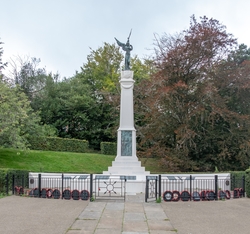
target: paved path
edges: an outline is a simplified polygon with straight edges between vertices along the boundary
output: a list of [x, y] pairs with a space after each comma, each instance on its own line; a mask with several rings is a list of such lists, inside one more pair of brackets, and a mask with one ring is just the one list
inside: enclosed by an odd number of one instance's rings
[[181, 202], [165, 202], [161, 203], [162, 206], [165, 212], [173, 226], [178, 230], [178, 234], [250, 234], [250, 198], [240, 198], [238, 199], [232, 199], [223, 201], [219, 201]]
[[153, 202], [145, 203], [143, 193], [135, 196], [127, 196], [125, 201], [94, 201], [96, 202], [66, 200], [30, 198], [24, 197], [12, 196], [0, 199], [0, 234], [42, 234], [46, 233], [51, 234], [176, 234], [239, 234], [250, 234], [250, 224], [249, 220], [250, 214], [250, 199], [245, 198], [222, 201], [186, 202], [163, 202], [160, 204]]
[[88, 204], [88, 202], [81, 201], [54, 199], [33, 198], [25, 197], [13, 196], [9, 196], [4, 198], [0, 199], [0, 233], [3, 234], [60, 234], [65, 233], [79, 215], [85, 208]]
[[127, 196], [126, 202], [102, 202], [98, 201], [90, 203], [88, 205], [73, 224], [68, 231], [67, 234], [78, 234], [82, 233], [87, 234], [147, 234], [174, 234], [176, 233], [174, 229], [162, 208], [161, 205], [154, 202], [152, 203], [144, 203], [144, 194], [133, 196]]

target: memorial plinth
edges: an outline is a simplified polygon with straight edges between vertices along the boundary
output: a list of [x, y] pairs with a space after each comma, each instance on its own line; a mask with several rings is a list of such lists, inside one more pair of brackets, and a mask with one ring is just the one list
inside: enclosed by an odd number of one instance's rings
[[117, 134], [117, 155], [115, 159], [116, 160], [112, 162], [112, 166], [108, 168], [108, 171], [104, 171], [103, 174], [115, 175], [146, 175], [151, 174], [145, 170], [145, 168], [141, 166], [141, 162], [138, 159], [136, 155], [136, 131], [134, 127], [134, 115], [133, 92], [134, 84], [133, 75], [133, 71], [129, 70], [121, 71], [121, 77], [120, 81], [121, 89], [120, 112], [120, 123], [119, 128]]

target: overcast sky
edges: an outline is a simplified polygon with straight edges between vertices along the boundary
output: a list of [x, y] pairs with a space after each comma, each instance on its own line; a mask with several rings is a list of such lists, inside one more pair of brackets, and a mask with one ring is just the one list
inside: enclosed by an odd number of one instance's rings
[[41, 67], [46, 67], [47, 72], [59, 73], [61, 77], [70, 77], [74, 75], [76, 71], [80, 71], [80, 68], [86, 60], [87, 55], [90, 54], [90, 47], [95, 50], [106, 42], [111, 44], [115, 42], [114, 37], [125, 43], [131, 28], [133, 29], [130, 41], [134, 48], [131, 55], [137, 55], [141, 58], [152, 53], [154, 33], [161, 35], [165, 33], [173, 34], [189, 28], [190, 16], [194, 14], [198, 18], [205, 15], [209, 18], [213, 18], [218, 20], [227, 27], [227, 32], [231, 33], [237, 38], [239, 43], [243, 43], [250, 47], [250, 13], [249, 15], [250, 4], [250, 0], [146, 0], [40, 0], [0, 0], [0, 40], [4, 43], [3, 63], [16, 56], [27, 56], [41, 58]]

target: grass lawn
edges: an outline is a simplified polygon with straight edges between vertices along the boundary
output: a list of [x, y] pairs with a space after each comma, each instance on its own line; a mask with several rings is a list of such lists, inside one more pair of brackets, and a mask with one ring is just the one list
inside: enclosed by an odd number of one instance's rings
[[[108, 166], [111, 166], [115, 156], [111, 156], [99, 154], [85, 153], [58, 152], [50, 151], [35, 151], [33, 150], [23, 151], [11, 149], [0, 148], [0, 168], [5, 168], [20, 169], [27, 170], [33, 172], [57, 172], [66, 173], [70, 172], [79, 173], [101, 173], [108, 170]], [[141, 161], [143, 166], [152, 173], [157, 172], [161, 172], [157, 162], [155, 159], [142, 159]]]

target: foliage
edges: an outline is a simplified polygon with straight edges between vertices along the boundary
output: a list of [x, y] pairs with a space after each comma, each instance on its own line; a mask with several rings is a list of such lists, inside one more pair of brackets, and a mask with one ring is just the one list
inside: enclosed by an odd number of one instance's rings
[[[7, 83], [4, 79], [0, 79], [0, 103], [1, 107], [0, 112], [0, 145], [5, 147], [26, 148], [29, 146], [28, 138], [35, 136], [47, 135], [48, 131], [52, 132], [48, 126], [40, 126], [40, 119], [38, 114], [33, 111], [30, 105], [30, 103], [27, 97], [20, 88], [19, 86], [14, 87], [11, 83]], [[0, 70], [7, 66], [0, 61]], [[1, 47], [0, 48], [0, 60], [3, 52]]]
[[[3, 63], [2, 61], [3, 49], [4, 48], [0, 47], [0, 77], [1, 75], [2, 68], [3, 70], [7, 65], [7, 63]], [[4, 43], [0, 41], [0, 45]]]
[[250, 164], [249, 151], [249, 114], [250, 89], [249, 65], [246, 61], [239, 65], [238, 60], [232, 59], [232, 55], [238, 55], [236, 39], [226, 32], [225, 27], [216, 20], [204, 17], [198, 22], [193, 15], [190, 22], [190, 28], [174, 36], [166, 34], [160, 38], [156, 38], [156, 61], [157, 71], [152, 78], [141, 83], [141, 95], [144, 103], [141, 107], [145, 113], [142, 126], [139, 132], [141, 156], [158, 157], [161, 161], [163, 167], [168, 171], [213, 171], [216, 166], [220, 170], [243, 170]]
[[103, 140], [109, 139], [109, 131], [107, 128], [108, 121], [106, 116], [109, 112], [109, 108], [100, 102], [93, 94], [89, 86], [82, 81], [80, 75], [77, 73], [75, 77], [59, 82], [51, 76], [47, 81], [45, 88], [34, 100], [34, 109], [40, 110], [42, 123], [52, 126], [57, 129], [57, 133], [59, 137], [68, 138], [83, 139], [89, 141], [90, 146], [94, 148], [99, 148], [100, 141]]
[[117, 144], [112, 142], [101, 142], [101, 153], [105, 155], [116, 155], [117, 151]]
[[87, 152], [88, 148], [88, 142], [85, 140], [71, 139], [67, 138], [51, 137], [43, 137], [37, 138], [39, 137], [32, 137], [34, 138], [30, 139], [30, 145], [31, 143], [30, 149], [36, 150], [53, 151], [75, 152], [83, 152], [81, 153]]
[[246, 174], [246, 172], [244, 171], [232, 171], [230, 172], [231, 178], [231, 189], [233, 190], [235, 188], [242, 188], [243, 176], [247, 175]]
[[42, 128], [39, 124], [39, 118], [36, 113], [34, 113], [27, 98], [24, 93], [19, 90], [18, 87], [11, 87], [5, 83], [0, 81], [0, 103], [1, 107], [0, 112], [0, 145], [5, 147], [26, 148], [28, 145], [28, 137], [42, 133]]
[[161, 203], [162, 201], [161, 196], [156, 199], [156, 203]]
[[[88, 130], [90, 135], [89, 134], [89, 138], [87, 138], [92, 146], [96, 149], [100, 149], [100, 144], [102, 141], [106, 141], [110, 142], [115, 141], [116, 137], [115, 131], [117, 127], [118, 123], [119, 110], [117, 107], [117, 97], [120, 92], [119, 84], [120, 68], [120, 64], [123, 58], [123, 56], [118, 47], [114, 44], [111, 45], [107, 43], [104, 43], [103, 47], [100, 47], [96, 50], [91, 49], [90, 53], [87, 57], [87, 62], [81, 68], [81, 72], [76, 75], [84, 84], [88, 84], [90, 91], [92, 97], [95, 103], [93, 106], [93, 110], [91, 118], [93, 122]], [[94, 137], [95, 141], [93, 145], [94, 139], [89, 140], [90, 137]]]
[[47, 76], [45, 68], [39, 68], [39, 63], [40, 65], [41, 60], [36, 58], [24, 57], [17, 56], [15, 59], [12, 58], [10, 63], [11, 71], [8, 78], [9, 78], [10, 82], [15, 85], [20, 87], [21, 89], [26, 95], [31, 102], [35, 96], [44, 88], [46, 82]]
[[[99, 142], [114, 142], [116, 139], [116, 133], [119, 123], [120, 90], [119, 78], [121, 70], [120, 66], [123, 56], [119, 47], [113, 44], [104, 43], [104, 47], [100, 47], [96, 50], [91, 50], [91, 54], [88, 57], [87, 63], [81, 68], [81, 73], [78, 74], [78, 78], [89, 85], [92, 93], [92, 96], [96, 98], [96, 102], [98, 109], [103, 111], [101, 113], [92, 117], [95, 122], [95, 126], [99, 127], [100, 134], [98, 136]], [[139, 84], [143, 79], [148, 79], [153, 70], [152, 60], [149, 59], [141, 60], [136, 56], [131, 59], [131, 66], [134, 73], [135, 85]], [[136, 112], [135, 119], [139, 123], [142, 113]], [[93, 127], [89, 131], [93, 136]]]
[[28, 178], [29, 172], [25, 170], [19, 170], [11, 169], [3, 168], [5, 169], [0, 168], [0, 194], [6, 194], [7, 187], [6, 189], [7, 181], [7, 177], [8, 179], [8, 191], [10, 191], [12, 189], [13, 185], [12, 186], [13, 180], [12, 181], [13, 175], [17, 178], [15, 179], [23, 179], [24, 186], [27, 187], [28, 187]]
[[97, 96], [101, 95], [102, 97], [102, 92], [105, 91], [113, 92], [117, 91], [117, 85], [119, 80], [120, 72], [120, 64], [123, 58], [123, 56], [118, 47], [113, 44], [104, 43], [104, 47], [100, 47], [96, 50], [91, 49], [90, 53], [87, 57], [87, 63], [85, 63], [81, 69], [81, 76], [85, 83], [89, 85], [91, 89]]
[[241, 180], [244, 175], [245, 177], [245, 171], [230, 171], [231, 177], [233, 177], [238, 180]]
[[0, 169], [0, 195], [2, 193], [6, 193], [6, 171], [8, 170]]
[[240, 44], [238, 49], [234, 51], [233, 50], [229, 56], [229, 60], [230, 60], [237, 64], [238, 65], [240, 65], [244, 63], [245, 61], [250, 60], [250, 48], [247, 48], [247, 45], [243, 44]]
[[[41, 118], [41, 122], [44, 127], [41, 131], [47, 136], [58, 136], [64, 138], [70, 138], [87, 140], [91, 148], [100, 150], [100, 142], [105, 141], [111, 142], [116, 140], [116, 131], [118, 127], [119, 115], [119, 107], [120, 89], [119, 84], [120, 68], [120, 64], [123, 58], [122, 54], [117, 46], [104, 43], [104, 47], [100, 47], [96, 50], [91, 49], [91, 51], [87, 58], [87, 63], [83, 65], [80, 72], [75, 74], [72, 78], [59, 81], [58, 75], [47, 74], [45, 68], [39, 68], [40, 60], [35, 58], [24, 58], [18, 57], [11, 62], [12, 70], [12, 81], [28, 96], [31, 106], [35, 112], [39, 113]], [[152, 61], [148, 60], [142, 61], [135, 57], [131, 62], [134, 72], [136, 81], [140, 82], [142, 79], [149, 78]], [[139, 121], [141, 113], [139, 113], [134, 117]]]
[[250, 168], [246, 170], [246, 174], [245, 185], [245, 189], [247, 197], [250, 198]]
[[88, 62], [83, 67], [80, 73], [77, 72], [74, 77], [60, 81], [58, 81], [57, 76], [48, 75], [46, 81], [44, 88], [33, 97], [32, 106], [36, 111], [40, 111], [41, 115], [42, 123], [53, 127], [57, 129], [57, 135], [60, 137], [67, 138], [84, 139], [88, 141], [91, 148], [100, 149], [100, 141], [111, 141], [115, 139], [112, 127], [113, 125], [113, 120], [116, 116], [112, 110], [110, 104], [103, 101], [104, 97], [103, 92], [106, 90], [112, 90], [114, 89], [119, 76], [117, 72], [120, 62], [122, 56], [114, 45], [109, 45], [105, 43], [104, 47], [95, 51], [91, 49], [91, 53], [88, 57]]

